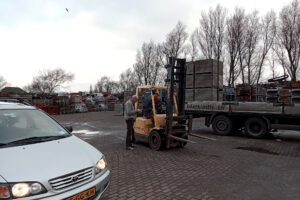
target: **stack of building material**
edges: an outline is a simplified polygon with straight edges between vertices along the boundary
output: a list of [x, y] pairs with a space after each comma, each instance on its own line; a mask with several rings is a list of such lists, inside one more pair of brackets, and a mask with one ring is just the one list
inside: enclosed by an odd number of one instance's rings
[[108, 111], [114, 111], [115, 105], [115, 103], [110, 103], [106, 104], [108, 105]]
[[226, 101], [237, 101], [237, 97], [236, 93], [235, 88], [227, 86], [226, 85], [223, 89], [223, 100]]
[[278, 103], [279, 94], [278, 90], [279, 92], [278, 88], [274, 88], [276, 89], [267, 89], [267, 94], [266, 101], [269, 103]]
[[291, 103], [291, 93], [289, 89], [283, 89], [283, 88], [279, 90], [279, 97], [278, 102], [283, 103], [287, 103], [287, 104]]
[[54, 100], [54, 104], [59, 106], [59, 114], [69, 114], [74, 112], [74, 110], [72, 106], [70, 104], [70, 99], [68, 95], [67, 94], [62, 96], [57, 96]]
[[296, 81], [292, 82], [292, 88], [295, 89], [300, 89], [300, 81]]
[[291, 94], [292, 103], [300, 103], [300, 89], [292, 89]]
[[223, 101], [223, 91], [222, 93], [223, 85], [223, 63], [220, 61], [218, 66], [218, 61], [211, 59], [207, 59], [205, 60], [200, 60], [192, 62], [187, 62], [186, 75], [186, 86], [185, 97], [186, 101], [204, 101], [208, 100], [215, 101]]
[[71, 98], [71, 103], [77, 104], [78, 102], [78, 104], [81, 103], [82, 103], [81, 96], [77, 95], [72, 95]]
[[47, 99], [43, 98], [45, 99], [39, 98], [34, 98], [33, 97], [32, 102], [33, 105], [38, 107], [39, 106], [49, 106], [53, 105], [53, 102], [54, 104], [52, 97], [51, 99]]
[[253, 102], [265, 102], [266, 100], [266, 94], [267, 90], [266, 87], [265, 87], [261, 85], [256, 85], [258, 86], [252, 86], [251, 89], [251, 98]]
[[251, 101], [251, 86], [247, 84], [241, 84], [236, 86], [237, 93], [237, 97], [238, 101], [242, 101], [243, 102], [247, 101]]
[[87, 105], [86, 107], [85, 103], [82, 102], [82, 97], [77, 93], [73, 93], [72, 95], [71, 93], [70, 105], [73, 112], [86, 112], [87, 110]]

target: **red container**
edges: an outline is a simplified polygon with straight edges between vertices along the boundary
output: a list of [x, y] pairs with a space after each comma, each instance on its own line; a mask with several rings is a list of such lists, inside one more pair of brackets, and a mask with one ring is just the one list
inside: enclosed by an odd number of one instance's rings
[[59, 114], [58, 109], [59, 111], [58, 106], [38, 106], [38, 108], [39, 108], [46, 112], [50, 115], [58, 115]]
[[47, 113], [51, 115], [58, 115], [59, 114], [58, 107], [59, 106], [48, 106], [48, 110]]

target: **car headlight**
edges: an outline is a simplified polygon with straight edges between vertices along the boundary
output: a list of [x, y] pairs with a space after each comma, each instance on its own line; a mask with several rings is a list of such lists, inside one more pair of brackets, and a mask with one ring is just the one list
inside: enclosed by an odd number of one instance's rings
[[0, 182], [0, 199], [7, 199], [12, 197], [17, 198], [25, 197], [46, 193], [47, 191], [43, 185], [37, 182], [27, 182], [29, 183], [23, 182], [25, 183], [15, 183], [1, 184]]
[[107, 165], [105, 158], [106, 157], [102, 157], [96, 164], [96, 174], [100, 173], [101, 172], [106, 169]]

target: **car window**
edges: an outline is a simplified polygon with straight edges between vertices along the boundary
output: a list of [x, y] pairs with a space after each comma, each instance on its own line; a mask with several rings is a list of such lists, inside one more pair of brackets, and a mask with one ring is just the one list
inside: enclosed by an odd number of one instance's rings
[[37, 110], [0, 110], [0, 143], [7, 143], [19, 140], [33, 137], [56, 136], [64, 135], [68, 135], [69, 133], [50, 117], [41, 111]]

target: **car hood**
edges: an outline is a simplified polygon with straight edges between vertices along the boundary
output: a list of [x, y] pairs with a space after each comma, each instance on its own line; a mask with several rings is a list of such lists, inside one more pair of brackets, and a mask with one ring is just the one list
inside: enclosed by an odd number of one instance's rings
[[4, 148], [0, 148], [0, 175], [9, 182], [29, 181], [48, 182], [48, 180], [53, 178], [87, 168], [95, 165], [98, 160], [103, 156], [102, 153], [87, 143], [73, 135], [62, 139], [39, 143], [21, 146]]

